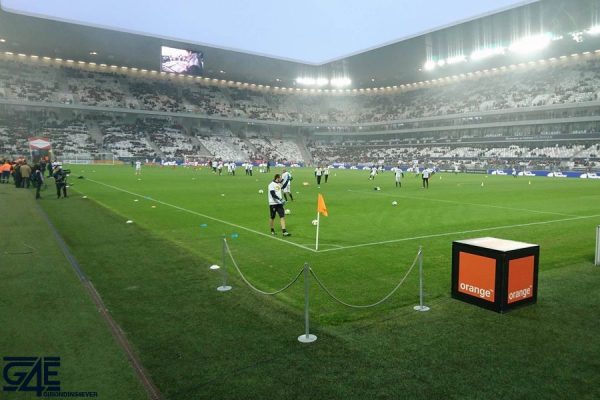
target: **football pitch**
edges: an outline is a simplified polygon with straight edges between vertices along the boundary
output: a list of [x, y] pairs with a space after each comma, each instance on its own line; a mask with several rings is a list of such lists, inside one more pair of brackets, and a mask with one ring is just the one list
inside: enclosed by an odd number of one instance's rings
[[[56, 200], [51, 189], [43, 193], [42, 205], [106, 303], [166, 398], [309, 398], [438, 398], [442, 397], [469, 398], [514, 395], [529, 397], [600, 397], [595, 381], [600, 371], [600, 342], [596, 330], [600, 300], [600, 267], [594, 267], [595, 229], [600, 223], [600, 180], [448, 174], [434, 174], [427, 189], [422, 189], [421, 178], [407, 172], [398, 189], [390, 171], [368, 180], [368, 171], [332, 170], [329, 180], [318, 187], [311, 169], [293, 169], [292, 192], [295, 200], [287, 203], [286, 223], [292, 237], [283, 237], [276, 219], [276, 236], [269, 235], [267, 185], [281, 168], [247, 177], [239, 167], [235, 176], [213, 174], [209, 169], [144, 167], [139, 177], [130, 166], [72, 166], [70, 200]], [[485, 236], [540, 244], [538, 303], [501, 315], [450, 299], [451, 241]], [[227, 255], [224, 262], [232, 292], [217, 292], [223, 272], [209, 270], [210, 264], [224, 265], [223, 238], [245, 279], [262, 292], [275, 292], [289, 284], [307, 262], [324, 286], [338, 299], [355, 306], [372, 305], [385, 297], [402, 281], [400, 288], [384, 302], [374, 307], [349, 307], [334, 299], [312, 280], [310, 290], [311, 332], [319, 337], [314, 344], [299, 344], [296, 337], [304, 332], [304, 284], [302, 277], [279, 295], [262, 295], [245, 283]], [[421, 246], [423, 254], [425, 304], [432, 309], [423, 314], [412, 310], [419, 301], [419, 269], [409, 270]], [[317, 194], [322, 193], [330, 216], [320, 218], [319, 249], [315, 250]]]

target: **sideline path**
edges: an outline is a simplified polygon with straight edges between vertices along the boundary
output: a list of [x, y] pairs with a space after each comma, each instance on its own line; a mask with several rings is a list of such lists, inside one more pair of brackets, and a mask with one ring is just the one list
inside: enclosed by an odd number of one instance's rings
[[[5, 211], [2, 217], [3, 239], [0, 245], [0, 252], [3, 261], [0, 265], [0, 291], [2, 298], [0, 305], [1, 324], [3, 333], [0, 337], [0, 352], [5, 356], [57, 356], [61, 358], [58, 375], [62, 392], [75, 391], [97, 392], [98, 398], [126, 399], [161, 399], [160, 394], [149, 380], [136, 356], [132, 351], [120, 328], [111, 317], [91, 282], [87, 279], [62, 239], [35, 200], [35, 190], [17, 189], [11, 184], [1, 184], [0, 189], [0, 201]], [[46, 190], [41, 201], [62, 201], [66, 207], [71, 199], [58, 200]], [[104, 323], [108, 324], [112, 337], [106, 327]]]

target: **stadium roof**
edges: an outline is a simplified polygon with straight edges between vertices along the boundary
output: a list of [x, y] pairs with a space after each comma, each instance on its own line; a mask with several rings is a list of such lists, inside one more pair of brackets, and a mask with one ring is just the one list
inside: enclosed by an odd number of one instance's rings
[[[34, 55], [111, 65], [134, 67], [141, 69], [158, 70], [161, 45], [197, 50], [204, 52], [205, 69], [204, 76], [215, 79], [293, 88], [298, 86], [297, 77], [349, 77], [352, 81], [351, 88], [383, 87], [422, 81], [485, 68], [575, 52], [594, 51], [600, 47], [599, 38], [583, 34], [578, 42], [571, 34], [577, 31], [584, 32], [598, 21], [599, 0], [542, 0], [481, 17], [368, 50], [319, 65], [282, 59], [205, 45], [194, 42], [90, 26], [14, 13], [0, 10], [0, 51], [9, 51], [18, 54]], [[453, 64], [445, 62], [457, 56], [467, 55], [486, 46], [507, 46], [516, 38], [548, 32], [554, 34], [551, 48], [533, 54], [512, 54], [492, 57], [483, 61]], [[427, 61], [446, 65], [430, 71], [423, 67]], [[211, 15], [210, 19], [219, 20], [223, 24], [231, 24], [231, 18]], [[423, 6], [423, 20], [431, 13]], [[141, 14], [127, 16], [134, 19]]]
[[8, 11], [63, 21], [191, 43], [316, 65], [343, 58], [445, 26], [452, 25], [506, 8], [539, 0], [496, 0], [492, 1], [470, 0], [423, 0], [418, 2], [390, 0], [367, 2], [363, 0], [306, 0], [300, 1], [258, 0], [247, 2], [236, 0], [221, 0], [213, 2], [196, 2], [185, 0], [172, 0], [167, 2], [149, 1], [140, 8], [140, 2], [135, 0], [72, 1], [66, 0], [41, 1], [37, 0], [2, 0], [2, 7]]

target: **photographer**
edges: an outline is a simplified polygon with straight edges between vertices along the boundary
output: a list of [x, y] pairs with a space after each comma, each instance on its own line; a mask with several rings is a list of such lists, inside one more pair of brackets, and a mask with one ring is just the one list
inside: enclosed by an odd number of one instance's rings
[[57, 198], [61, 198], [61, 189], [65, 199], [67, 196], [67, 176], [69, 171], [63, 169], [59, 164], [55, 169], [53, 174], [55, 181], [57, 193]]

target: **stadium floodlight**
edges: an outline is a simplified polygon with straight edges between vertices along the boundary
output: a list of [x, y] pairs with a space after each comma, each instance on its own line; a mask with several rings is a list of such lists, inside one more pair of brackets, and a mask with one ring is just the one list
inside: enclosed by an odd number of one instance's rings
[[509, 50], [516, 53], [525, 54], [541, 50], [548, 46], [552, 40], [550, 34], [541, 34], [539, 35], [529, 36], [514, 42], [510, 45]]
[[306, 86], [315, 86], [320, 87], [328, 85], [330, 83], [329, 79], [325, 78], [316, 78], [304, 77], [300, 77], [296, 79], [296, 83]]
[[331, 79], [330, 84], [331, 82], [331, 86], [338, 87], [338, 88], [345, 87], [349, 86], [351, 84], [351, 80], [350, 79], [346, 77], [341, 77], [343, 78], [335, 78]]
[[506, 49], [503, 47], [493, 47], [489, 48], [485, 48], [476, 50], [471, 53], [470, 58], [471, 60], [476, 61], [497, 55], [501, 55], [504, 54]]
[[584, 32], [586, 33], [593, 36], [598, 35], [600, 34], [600, 25], [596, 25], [591, 27], [587, 30]]
[[431, 61], [427, 61], [424, 65], [424, 69], [429, 71], [434, 69], [436, 65], [436, 63], [435, 62], [430, 60]]
[[444, 66], [446, 63], [446, 61], [442, 59], [443, 60], [439, 60], [437, 63], [438, 66]]
[[455, 64], [467, 61], [466, 56], [462, 55], [457, 55], [459, 56], [454, 56], [447, 59], [446, 62], [449, 65]]
[[303, 85], [314, 85], [316, 84], [316, 80], [312, 78], [304, 77], [300, 77], [296, 79], [296, 81], [297, 83]]

